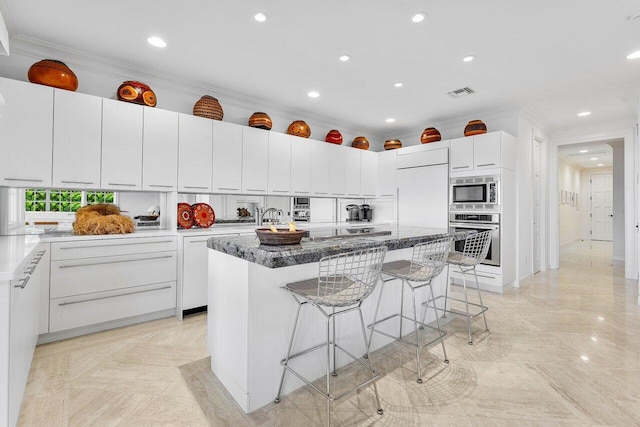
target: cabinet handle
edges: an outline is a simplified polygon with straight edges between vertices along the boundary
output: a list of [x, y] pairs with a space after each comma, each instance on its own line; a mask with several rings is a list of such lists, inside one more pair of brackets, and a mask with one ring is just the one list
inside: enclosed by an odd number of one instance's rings
[[33, 274], [35, 270], [37, 267], [37, 265], [33, 265], [29, 268], [25, 269], [24, 273], [29, 274], [29, 275]]
[[[191, 244], [198, 243], [206, 242], [209, 240], [207, 239], [204, 240], [190, 241]], [[211, 236], [214, 237], [216, 236]]]
[[90, 185], [94, 184], [93, 182], [81, 181], [76, 181], [62, 180], [59, 182], [66, 184], [83, 184]]
[[39, 251], [35, 254], [38, 256], [42, 257], [46, 252], [46, 250], [42, 250], [40, 251]]
[[290, 191], [288, 190], [274, 190], [276, 189], [272, 190], [274, 192], [283, 193], [287, 193]]
[[137, 242], [125, 243], [121, 243], [114, 245], [87, 245], [83, 246], [61, 247], [58, 249], [62, 250], [74, 249], [97, 248], [101, 248], [117, 246], [126, 246], [135, 245], [148, 244], [171, 243], [174, 241], [170, 240], [162, 240], [164, 241], [150, 242]]
[[149, 187], [153, 187], [168, 188], [172, 188], [175, 186], [171, 185], [165, 185], [153, 184], [149, 184]]
[[315, 194], [326, 195], [330, 193], [327, 192], [315, 192]]
[[239, 190], [238, 188], [224, 187], [217, 187], [218, 190], [235, 190], [235, 191]]
[[61, 269], [72, 268], [78, 267], [82, 267], [96, 265], [114, 264], [128, 262], [134, 262], [139, 261], [159, 259], [172, 258], [170, 254], [165, 256], [153, 257], [135, 259], [119, 260], [111, 261], [97, 262], [85, 264], [76, 264], [62, 265], [57, 268]]
[[470, 167], [468, 166], [460, 166], [456, 167], [452, 167], [452, 169], [465, 169]]
[[16, 178], [4, 178], [4, 180], [9, 181], [18, 181], [37, 182], [43, 182], [43, 180], [41, 179], [34, 179]]
[[259, 189], [253, 189], [247, 188], [247, 191], [252, 191], [263, 192], [267, 190]]
[[108, 183], [108, 185], [116, 186], [120, 186], [135, 187], [137, 186], [137, 184], [119, 183]]
[[60, 303], [57, 305], [61, 306], [70, 305], [87, 302], [100, 300], [118, 297], [143, 293], [173, 288], [170, 286], [164, 286], [159, 288], [148, 289], [121, 294], [108, 296], [99, 297], [76, 301], [66, 302]]
[[486, 164], [480, 164], [476, 165], [479, 167], [490, 166], [495, 166], [495, 163], [488, 163]]
[[184, 188], [193, 189], [201, 189], [208, 190], [209, 188], [210, 187], [198, 186], [184, 186]]
[[22, 283], [13, 286], [16, 288], [24, 289], [29, 281], [31, 276], [29, 276], [31, 275], [27, 276], [23, 279], [22, 279], [18, 281]]
[[308, 194], [311, 192], [305, 191], [295, 191], [295, 193], [300, 194]]

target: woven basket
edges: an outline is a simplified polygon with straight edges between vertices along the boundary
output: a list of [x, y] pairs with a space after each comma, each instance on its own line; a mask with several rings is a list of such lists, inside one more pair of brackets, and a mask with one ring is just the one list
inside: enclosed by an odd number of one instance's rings
[[421, 143], [425, 144], [427, 143], [436, 142], [441, 140], [441, 135], [439, 131], [435, 128], [433, 127], [429, 127], [424, 130], [421, 136]]
[[398, 139], [389, 139], [385, 141], [384, 145], [384, 149], [387, 150], [402, 148], [402, 142]]
[[278, 229], [278, 232], [273, 232], [268, 228], [259, 228], [255, 230], [261, 244], [274, 245], [286, 245], [299, 244], [306, 232], [305, 230], [290, 231], [287, 229]]
[[251, 127], [260, 128], [266, 130], [270, 130], [272, 127], [272, 121], [270, 117], [266, 113], [262, 112], [254, 112], [249, 119], [248, 124]]
[[223, 110], [220, 104], [217, 99], [213, 97], [208, 95], [203, 95], [195, 104], [193, 108], [193, 115], [207, 118], [220, 121], [223, 119]]

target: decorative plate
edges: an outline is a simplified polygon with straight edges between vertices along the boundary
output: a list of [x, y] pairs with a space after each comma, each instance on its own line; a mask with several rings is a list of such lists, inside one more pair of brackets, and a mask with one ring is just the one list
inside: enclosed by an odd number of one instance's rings
[[211, 227], [214, 223], [215, 219], [215, 215], [214, 211], [211, 206], [205, 203], [197, 203], [193, 205], [192, 204], [191, 208], [193, 212], [193, 218], [196, 225], [202, 228], [207, 228]]
[[177, 207], [178, 211], [177, 216], [177, 222], [179, 227], [187, 229], [192, 228], [194, 224], [193, 212], [191, 206], [187, 203], [178, 203]]

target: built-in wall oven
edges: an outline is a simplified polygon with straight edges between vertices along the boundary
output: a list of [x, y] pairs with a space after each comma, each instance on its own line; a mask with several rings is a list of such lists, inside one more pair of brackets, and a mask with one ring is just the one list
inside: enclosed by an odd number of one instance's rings
[[[500, 214], [496, 213], [466, 212], [465, 213], [458, 212], [450, 214], [450, 220], [449, 224], [452, 231], [474, 231], [481, 232], [489, 230], [492, 231], [491, 236], [491, 241], [487, 255], [482, 264], [496, 266], [500, 267]], [[464, 240], [454, 242], [455, 250], [461, 252], [464, 250]]]
[[307, 197], [294, 197], [293, 200], [292, 216], [295, 222], [296, 221], [306, 222], [310, 221], [310, 199]]

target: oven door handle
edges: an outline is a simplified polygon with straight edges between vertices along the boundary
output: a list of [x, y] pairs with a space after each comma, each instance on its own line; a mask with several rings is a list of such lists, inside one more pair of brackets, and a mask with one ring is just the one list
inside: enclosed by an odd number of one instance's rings
[[462, 222], [464, 223], [455, 222], [457, 223], [450, 222], [449, 225], [450, 227], [461, 228], [485, 229], [490, 230], [494, 230], [499, 229], [500, 225], [501, 224], [490, 223], [492, 224], [482, 223], [483, 224], [477, 223], [471, 223], [467, 222], [467, 223]]

